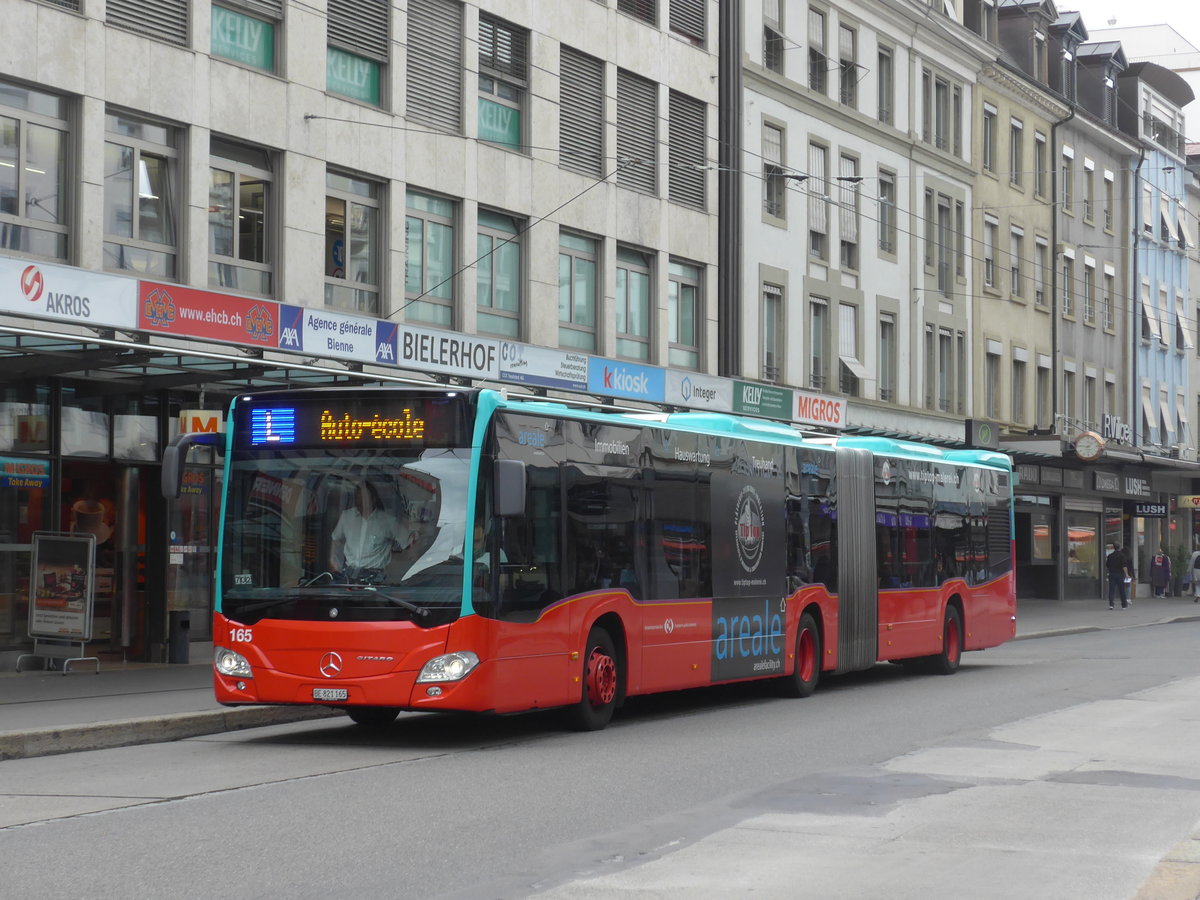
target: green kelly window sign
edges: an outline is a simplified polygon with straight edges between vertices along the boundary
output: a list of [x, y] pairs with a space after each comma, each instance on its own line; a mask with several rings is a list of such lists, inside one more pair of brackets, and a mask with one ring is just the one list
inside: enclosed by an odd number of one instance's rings
[[211, 19], [211, 51], [213, 55], [270, 72], [275, 71], [275, 25], [213, 4]]
[[348, 53], [330, 45], [327, 49], [327, 89], [331, 92], [374, 105], [380, 105], [380, 63]]
[[481, 140], [502, 144], [517, 148], [521, 147], [521, 110], [498, 103], [482, 97], [479, 101], [478, 133]]

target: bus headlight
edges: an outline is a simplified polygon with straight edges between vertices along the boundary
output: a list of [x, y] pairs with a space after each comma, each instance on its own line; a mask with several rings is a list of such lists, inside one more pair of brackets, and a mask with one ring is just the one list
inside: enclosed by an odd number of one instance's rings
[[249, 662], [240, 654], [228, 649], [219, 646], [214, 649], [214, 667], [218, 673], [228, 676], [253, 677]]
[[427, 662], [422, 668], [417, 678], [417, 683], [442, 682], [458, 681], [467, 676], [479, 663], [478, 655], [470, 651], [459, 651], [436, 657]]

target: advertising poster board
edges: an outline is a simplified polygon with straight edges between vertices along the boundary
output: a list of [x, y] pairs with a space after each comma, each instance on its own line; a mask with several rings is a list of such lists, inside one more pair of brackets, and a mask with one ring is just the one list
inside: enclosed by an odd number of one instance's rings
[[95, 557], [96, 537], [92, 534], [65, 534], [37, 531], [33, 536], [30, 585], [28, 634], [32, 637], [52, 638], [62, 641], [84, 642], [91, 639], [94, 598]]

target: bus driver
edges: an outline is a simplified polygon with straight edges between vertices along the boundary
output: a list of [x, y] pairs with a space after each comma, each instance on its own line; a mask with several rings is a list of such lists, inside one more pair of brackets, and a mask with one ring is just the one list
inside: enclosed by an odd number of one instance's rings
[[344, 509], [331, 535], [332, 542], [329, 559], [332, 571], [354, 581], [379, 581], [393, 554], [411, 546], [416, 538], [415, 533], [401, 524], [384, 506], [375, 486], [367, 480], [355, 486], [355, 504]]

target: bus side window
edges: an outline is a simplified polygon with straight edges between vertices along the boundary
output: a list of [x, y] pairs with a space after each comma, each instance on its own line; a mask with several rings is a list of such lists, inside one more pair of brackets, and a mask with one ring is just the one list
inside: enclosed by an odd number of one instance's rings
[[639, 485], [628, 478], [608, 478], [601, 475], [584, 474], [573, 468], [568, 475], [567, 500], [567, 540], [570, 578], [567, 585], [572, 594], [600, 589], [623, 588], [637, 599], [642, 595], [637, 573], [638, 521], [640, 516]]
[[535, 621], [546, 607], [562, 597], [560, 540], [561, 528], [559, 473], [557, 465], [549, 464], [540, 466], [530, 465], [526, 471], [526, 500], [524, 516], [500, 519], [499, 550], [499, 574], [500, 618], [509, 621]]

